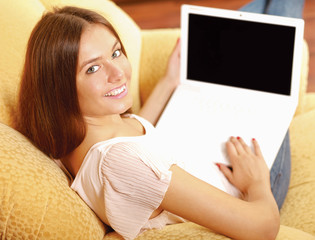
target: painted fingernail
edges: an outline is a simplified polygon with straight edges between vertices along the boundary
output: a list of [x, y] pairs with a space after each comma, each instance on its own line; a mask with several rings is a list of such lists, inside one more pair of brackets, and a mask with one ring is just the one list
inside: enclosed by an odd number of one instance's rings
[[252, 141], [256, 141], [256, 139], [254, 138], [252, 138]]
[[220, 164], [216, 163], [215, 163], [218, 168], [221, 169], [221, 168]]
[[240, 138], [238, 135], [237, 139], [239, 140]]

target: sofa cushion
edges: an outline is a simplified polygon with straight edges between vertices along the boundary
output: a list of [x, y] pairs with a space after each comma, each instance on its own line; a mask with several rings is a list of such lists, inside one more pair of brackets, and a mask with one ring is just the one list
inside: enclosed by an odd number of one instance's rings
[[106, 230], [101, 222], [76, 193], [69, 188], [68, 178], [53, 161], [36, 148], [22, 135], [6, 125], [0, 123], [0, 233], [1, 239], [102, 239]]
[[[167, 240], [190, 239], [201, 239], [222, 240], [226, 240], [231, 239], [219, 234], [217, 234], [206, 228], [196, 224], [190, 222], [184, 223], [169, 225], [161, 229], [153, 229], [145, 232], [139, 235], [135, 240], [145, 240], [150, 239], [159, 240], [163, 240], [167, 239]], [[299, 239], [308, 240], [315, 240], [315, 237], [311, 235], [300, 230], [285, 226], [281, 224], [279, 232], [277, 236], [277, 240], [285, 239], [286, 240], [295, 240]], [[113, 232], [105, 236], [104, 240], [121, 240], [121, 237], [117, 233]]]
[[12, 119], [11, 117], [14, 112], [19, 82], [25, 55], [25, 48], [30, 34], [35, 24], [41, 16], [44, 9], [43, 5], [37, 0], [31, 0], [27, 1], [21, 0], [16, 0], [9, 3], [7, 1], [1, 0], [0, 5], [1, 12], [0, 17], [0, 27], [1, 31], [0, 44], [0, 115], [0, 121], [8, 124], [12, 124]]
[[307, 111], [307, 104], [306, 95], [308, 79], [309, 65], [309, 50], [307, 42], [304, 39], [303, 46], [302, 62], [301, 71], [300, 83], [299, 96], [298, 104], [295, 115], [297, 115]]
[[141, 102], [144, 103], [147, 99], [151, 93], [153, 89], [157, 83], [164, 75], [166, 71], [167, 67], [168, 60], [174, 48], [177, 41], [180, 36], [180, 29], [154, 29], [150, 30], [142, 30], [142, 49], [141, 53], [140, 74], [139, 80], [140, 82], [140, 94]]
[[130, 62], [132, 67], [132, 84], [131, 84], [134, 102], [132, 109], [135, 114], [140, 108], [139, 85], [139, 80], [138, 82], [139, 74], [140, 55], [141, 49], [141, 35], [139, 27], [136, 24], [131, 18], [114, 3], [112, 1], [104, 0], [83, 0], [79, 1], [73, 0], [41, 0], [46, 9], [51, 10], [55, 6], [75, 6], [88, 9], [93, 10], [104, 16], [113, 26], [116, 31], [121, 39], [126, 51]]
[[313, 110], [299, 115], [294, 118], [290, 127], [291, 152], [292, 158], [292, 169], [291, 180], [287, 197], [281, 210], [281, 223], [288, 226], [300, 229], [315, 236], [315, 187], [315, 140], [314, 142], [315, 130], [314, 124], [315, 116], [315, 109]]

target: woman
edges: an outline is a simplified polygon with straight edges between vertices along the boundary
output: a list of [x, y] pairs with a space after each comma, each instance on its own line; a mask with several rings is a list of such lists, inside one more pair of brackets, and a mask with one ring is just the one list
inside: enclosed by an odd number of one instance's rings
[[[100, 218], [105, 224], [109, 225], [126, 239], [132, 239], [146, 229], [161, 227], [168, 224], [189, 220], [236, 239], [274, 239], [279, 229], [279, 213], [277, 204], [271, 190], [269, 172], [259, 148], [257, 141], [253, 140], [254, 151], [239, 137], [232, 137], [225, 145], [234, 171], [223, 165], [218, 165], [227, 178], [242, 194], [240, 198], [233, 197], [194, 177], [182, 169], [163, 150], [160, 139], [155, 138], [154, 128], [150, 122], [155, 122], [166, 102], [179, 81], [179, 55], [180, 43], [178, 42], [170, 58], [167, 72], [155, 89], [138, 116], [124, 113], [132, 106], [132, 97], [130, 91], [131, 68], [121, 41], [112, 26], [101, 16], [88, 10], [71, 7], [65, 7], [44, 15], [34, 29], [29, 40], [19, 96], [19, 104], [17, 122], [17, 129], [32, 140], [36, 146], [54, 159], [59, 159], [73, 178], [71, 186]], [[284, 161], [285, 151], [280, 151], [276, 163]], [[274, 187], [272, 191], [277, 192], [278, 187]], [[278, 166], [274, 171], [279, 172]]]

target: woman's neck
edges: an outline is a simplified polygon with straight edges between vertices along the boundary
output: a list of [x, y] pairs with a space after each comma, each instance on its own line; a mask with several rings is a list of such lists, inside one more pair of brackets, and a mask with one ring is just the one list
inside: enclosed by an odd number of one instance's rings
[[62, 159], [63, 163], [73, 177], [75, 177], [87, 153], [91, 147], [95, 144], [99, 142], [108, 140], [117, 137], [123, 137], [140, 136], [145, 134], [145, 130], [141, 123], [138, 120], [130, 118], [125, 118], [120, 115], [110, 115], [112, 116], [98, 117], [84, 117], [86, 125], [86, 134], [85, 138], [81, 144], [71, 153], [67, 156]]
[[72, 152], [63, 158], [61, 160], [65, 166], [74, 178], [79, 170], [85, 156], [89, 150], [94, 144], [98, 142], [107, 140], [112, 138], [116, 136], [119, 128], [118, 126], [122, 126], [124, 124], [123, 120], [121, 116], [117, 114], [118, 115], [113, 115], [101, 117], [89, 116], [83, 116], [86, 126], [86, 134], [84, 139], [82, 143]]
[[108, 128], [108, 126], [112, 125], [123, 124], [123, 120], [120, 114], [115, 114], [115, 115], [97, 116], [85, 116], [83, 117], [86, 124], [87, 128], [100, 128], [104, 127]]

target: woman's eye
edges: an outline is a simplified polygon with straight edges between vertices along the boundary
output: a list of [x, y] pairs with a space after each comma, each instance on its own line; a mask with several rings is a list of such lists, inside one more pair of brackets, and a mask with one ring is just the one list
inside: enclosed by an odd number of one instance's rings
[[87, 71], [87, 73], [93, 73], [97, 71], [100, 67], [101, 66], [93, 65], [95, 66], [91, 66]]
[[112, 55], [112, 59], [119, 57], [121, 54], [121, 49], [117, 49], [117, 51], [116, 49]]

